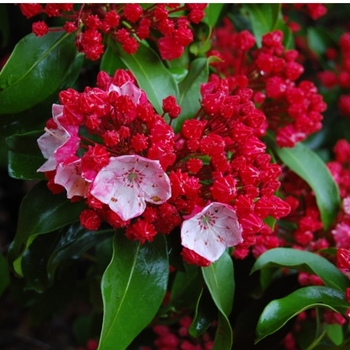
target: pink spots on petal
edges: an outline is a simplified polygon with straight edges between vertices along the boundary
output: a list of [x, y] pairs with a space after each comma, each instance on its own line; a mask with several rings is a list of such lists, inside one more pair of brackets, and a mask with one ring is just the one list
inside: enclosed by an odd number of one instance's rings
[[192, 250], [199, 255], [212, 262], [216, 261], [222, 254], [226, 248], [234, 246], [242, 242], [242, 228], [238, 221], [236, 213], [234, 209], [228, 205], [216, 202], [213, 202], [191, 217], [190, 217], [183, 222], [181, 229], [181, 237], [182, 245], [187, 248]]
[[[152, 160], [136, 155], [126, 155], [118, 157], [111, 157], [108, 165], [100, 170], [93, 182], [91, 190], [91, 194], [102, 202], [106, 204], [125, 221], [138, 216], [142, 214], [146, 208], [146, 202], [157, 204], [161, 204], [167, 201], [171, 196], [171, 188], [169, 179], [161, 167], [158, 161]], [[154, 181], [155, 177], [159, 179], [155, 185]], [[158, 177], [159, 173], [162, 176]]]

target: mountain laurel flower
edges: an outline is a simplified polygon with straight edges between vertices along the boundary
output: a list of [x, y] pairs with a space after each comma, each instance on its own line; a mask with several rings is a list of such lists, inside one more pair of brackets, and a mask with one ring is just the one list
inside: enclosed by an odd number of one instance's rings
[[183, 246], [195, 252], [209, 261], [213, 262], [220, 258], [226, 248], [234, 246], [242, 242], [242, 229], [234, 209], [228, 205], [217, 202], [212, 202], [200, 211], [194, 210], [195, 215], [189, 218], [185, 218], [181, 228], [181, 241]]
[[110, 157], [110, 161], [108, 165], [102, 168], [94, 180], [91, 189], [91, 194], [103, 203], [109, 205], [110, 209], [120, 216], [121, 219], [125, 221], [140, 216], [146, 208], [146, 202], [154, 204], [161, 204], [167, 201], [171, 196], [171, 188], [170, 181], [168, 177], [157, 160], [152, 160], [136, 155], [124, 155], [117, 157]]
[[64, 125], [63, 107], [63, 105], [53, 104], [52, 109], [52, 122], [53, 127], [45, 128], [46, 132], [37, 140], [38, 145], [44, 157], [47, 161], [36, 171], [43, 172], [54, 170], [60, 162], [72, 155], [74, 155], [78, 148], [80, 140], [78, 136], [78, 126], [74, 125]]

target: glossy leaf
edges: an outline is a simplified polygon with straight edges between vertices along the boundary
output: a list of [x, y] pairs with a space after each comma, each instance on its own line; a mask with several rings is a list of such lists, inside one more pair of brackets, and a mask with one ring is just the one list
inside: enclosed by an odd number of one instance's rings
[[6, 289], [10, 283], [10, 279], [9, 270], [7, 262], [5, 258], [1, 253], [0, 256], [0, 277], [1, 275], [0, 282], [0, 297], [2, 294]]
[[54, 274], [58, 266], [64, 261], [70, 259], [77, 259], [89, 249], [102, 242], [113, 235], [114, 231], [112, 228], [103, 230], [93, 231], [89, 231], [85, 229], [78, 223], [73, 223], [66, 231], [61, 233], [60, 238], [51, 254], [47, 264], [48, 275], [51, 281], [53, 280]]
[[125, 53], [118, 44], [114, 43], [113, 48], [115, 54], [119, 56], [127, 68], [131, 70], [137, 81], [140, 88], [145, 91], [150, 102], [151, 102], [158, 114], [163, 115], [162, 104], [162, 100], [172, 94], [177, 100], [179, 95], [178, 87], [174, 78], [170, 72], [168, 71], [159, 57], [152, 49], [142, 44], [140, 44], [137, 52], [131, 56]]
[[341, 273], [337, 267], [321, 256], [311, 252], [289, 248], [275, 248], [270, 250], [269, 250], [259, 256], [254, 265], [251, 272], [272, 267], [286, 267], [314, 274], [320, 277], [327, 286], [343, 291], [349, 286], [349, 282], [343, 273]]
[[189, 334], [194, 337], [199, 337], [209, 328], [212, 323], [217, 317], [217, 309], [210, 296], [208, 291], [202, 289], [197, 301], [194, 317], [192, 322], [189, 328]]
[[185, 272], [177, 271], [172, 286], [170, 296], [170, 304], [177, 308], [187, 307], [196, 302], [200, 291], [198, 290], [200, 285], [199, 283], [198, 268], [194, 265], [184, 264], [185, 268]]
[[194, 117], [198, 111], [200, 107], [201, 96], [200, 91], [200, 85], [207, 82], [208, 78], [209, 70], [209, 65], [210, 59], [202, 58], [198, 58], [193, 61], [190, 66], [187, 76], [183, 79], [179, 85], [179, 96], [178, 103], [181, 107], [181, 113], [174, 121], [173, 119], [172, 125], [175, 131], [176, 132], [180, 131], [182, 125], [185, 120]]
[[336, 323], [334, 324], [327, 324], [325, 325], [328, 338], [336, 345], [340, 345], [343, 343], [344, 339], [344, 337], [342, 325]]
[[274, 151], [282, 161], [287, 166], [307, 182], [313, 190], [315, 194], [318, 207], [320, 211], [322, 222], [326, 230], [334, 221], [336, 217], [340, 203], [339, 189], [326, 165], [317, 154], [301, 143], [298, 143], [294, 148], [280, 148], [273, 144], [273, 149]]
[[214, 27], [216, 24], [219, 18], [223, 8], [224, 4], [222, 3], [208, 3], [208, 4], [205, 10], [205, 16], [202, 21], [212, 27]]
[[124, 69], [127, 67], [113, 49], [110, 44], [108, 45], [107, 45], [101, 60], [100, 69], [101, 71], [105, 71], [107, 73], [111, 76], [113, 76], [116, 70], [119, 69]]
[[65, 80], [70, 68], [76, 57], [76, 49], [74, 45], [74, 36], [63, 32], [51, 32], [42, 37], [37, 37], [31, 33], [18, 42], [9, 59], [3, 68], [0, 74], [0, 114], [16, 113], [28, 109], [42, 101], [58, 89]]
[[27, 282], [27, 285], [38, 292], [42, 292], [50, 285], [49, 281], [47, 268], [47, 264], [50, 256], [56, 245], [60, 235], [60, 231], [53, 231], [55, 232], [48, 233], [44, 235], [39, 235], [34, 239], [30, 245], [24, 252], [21, 259], [21, 271]]
[[48, 189], [45, 180], [36, 184], [27, 194], [22, 201], [20, 206], [17, 230], [15, 237], [9, 249], [9, 261], [13, 262], [30, 244], [37, 235], [54, 231], [68, 224], [75, 222], [79, 220], [79, 216], [85, 205], [84, 201], [72, 202], [68, 200], [65, 193], [55, 195]]
[[275, 332], [288, 322], [292, 318], [301, 312], [305, 310], [319, 306], [325, 307], [340, 313], [345, 313], [349, 306], [345, 298], [344, 292], [332, 288], [320, 286], [311, 286], [298, 289], [284, 298], [273, 300], [266, 306], [259, 319], [256, 331], [257, 337], [256, 342]]
[[334, 45], [336, 45], [336, 43], [331, 37], [328, 31], [321, 28], [320, 28], [311, 27], [307, 29], [307, 41], [309, 49], [313, 51], [317, 56], [323, 55], [327, 49], [328, 48]]
[[104, 314], [100, 341], [99, 350], [106, 350], [113, 349], [118, 343], [118, 349], [122, 350], [126, 348], [139, 333], [146, 327], [156, 314], [163, 300], [166, 291], [168, 279], [169, 266], [164, 236], [158, 235], [154, 241], [150, 243], [148, 242], [142, 245], [138, 242], [132, 241], [126, 238], [123, 234], [117, 233], [115, 237], [113, 257], [103, 276], [101, 285], [104, 307]]
[[43, 179], [44, 177], [43, 173], [38, 173], [37, 170], [45, 161], [39, 148], [36, 140], [43, 134], [43, 131], [36, 131], [21, 135], [14, 135], [6, 139], [8, 150], [8, 172], [11, 177], [22, 180]]
[[277, 4], [243, 4], [242, 8], [243, 12], [250, 18], [252, 25], [253, 31], [259, 48], [261, 45], [261, 39], [263, 35], [269, 32], [275, 28], [278, 22], [281, 5], [276, 3]]
[[293, 41], [293, 37], [291, 32], [288, 26], [286, 26], [282, 18], [281, 8], [281, 4], [273, 3], [274, 4], [243, 4], [242, 9], [242, 13], [246, 15], [250, 19], [256, 41], [258, 47], [261, 47], [262, 36], [272, 31], [277, 29], [282, 31], [284, 35], [283, 39], [283, 43], [286, 49], [290, 49], [294, 47]]
[[232, 331], [228, 317], [232, 309], [234, 294], [234, 287], [235, 289], [234, 281], [233, 264], [232, 259], [226, 251], [216, 262], [205, 268], [202, 268], [202, 273], [206, 284], [213, 300], [218, 309], [219, 313], [218, 317], [219, 321], [213, 348], [215, 350], [230, 350], [232, 345]]

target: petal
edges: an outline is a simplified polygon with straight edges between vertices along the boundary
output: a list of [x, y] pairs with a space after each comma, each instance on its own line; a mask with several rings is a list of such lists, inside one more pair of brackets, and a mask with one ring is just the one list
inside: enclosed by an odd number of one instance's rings
[[121, 95], [126, 95], [130, 97], [134, 104], [138, 104], [140, 99], [141, 94], [141, 90], [137, 87], [130, 81], [128, 81], [120, 87]]
[[108, 203], [111, 210], [118, 214], [122, 220], [126, 221], [130, 219], [134, 218], [142, 214], [146, 208], [146, 204], [143, 198], [139, 194], [136, 188], [127, 186], [121, 186], [115, 190], [112, 197], [110, 202]]
[[[236, 213], [230, 206], [220, 203], [214, 202], [211, 203], [200, 212], [189, 219], [184, 221], [181, 228], [181, 235], [182, 245], [194, 251], [211, 262], [216, 261], [224, 251], [226, 247], [234, 246], [242, 242], [242, 229], [238, 221]], [[203, 224], [203, 217], [210, 217], [208, 224]]]
[[63, 186], [67, 191], [67, 198], [72, 198], [73, 196], [77, 196], [86, 197], [87, 193], [88, 185], [89, 185], [81, 176], [81, 163], [80, 159], [66, 165], [61, 163], [57, 166], [57, 170], [54, 181], [55, 183]]
[[167, 201], [171, 196], [171, 186], [169, 178], [160, 165], [159, 161], [155, 160], [150, 160], [146, 158], [135, 156], [136, 158], [135, 170], [138, 170], [143, 175], [143, 179], [140, 184], [140, 187], [144, 197], [145, 201], [156, 204], [161, 204]]

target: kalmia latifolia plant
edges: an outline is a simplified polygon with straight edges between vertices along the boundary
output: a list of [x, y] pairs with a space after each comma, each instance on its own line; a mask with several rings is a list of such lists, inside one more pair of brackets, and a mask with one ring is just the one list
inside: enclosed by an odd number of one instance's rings
[[[71, 325], [74, 340], [70, 348], [83, 349], [202, 350], [259, 349], [332, 349], [350, 346], [350, 123], [350, 35], [346, 20], [350, 14], [350, 7], [330, 4], [101, 4], [35, 4], [0, 5], [29, 29], [3, 56], [0, 77], [0, 96], [1, 132], [7, 152], [4, 162], [12, 178], [31, 181], [18, 211], [17, 231], [0, 257], [0, 271], [4, 278], [0, 285], [0, 293], [23, 294], [33, 319], [43, 323], [82, 300], [85, 314], [76, 313]], [[9, 24], [0, 24], [3, 35], [9, 42]]]

